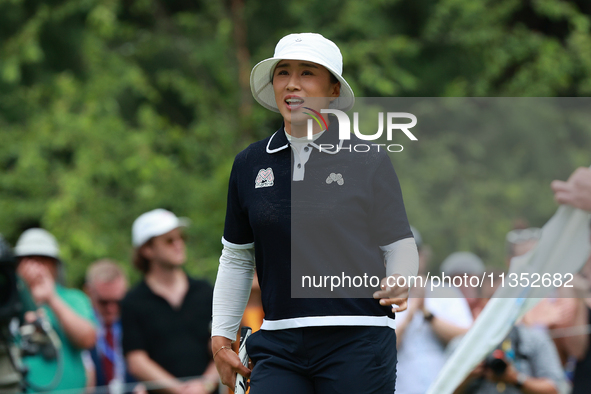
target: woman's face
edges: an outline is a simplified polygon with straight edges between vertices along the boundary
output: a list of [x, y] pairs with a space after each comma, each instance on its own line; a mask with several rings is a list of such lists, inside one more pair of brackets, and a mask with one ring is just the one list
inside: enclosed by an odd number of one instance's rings
[[282, 60], [277, 65], [274, 71], [273, 82], [276, 104], [285, 121], [286, 125], [299, 124], [305, 127], [307, 120], [311, 118], [302, 112], [309, 112], [304, 107], [312, 108], [317, 111], [328, 108], [331, 101], [340, 95], [340, 83], [331, 83], [331, 73], [323, 66], [315, 63], [297, 60]]

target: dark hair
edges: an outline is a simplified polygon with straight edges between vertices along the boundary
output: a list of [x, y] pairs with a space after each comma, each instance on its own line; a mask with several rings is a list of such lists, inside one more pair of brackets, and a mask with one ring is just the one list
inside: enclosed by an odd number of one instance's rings
[[150, 261], [143, 255], [142, 250], [146, 245], [151, 245], [153, 238], [151, 238], [145, 243], [141, 246], [136, 248], [133, 250], [132, 261], [134, 267], [144, 274], [148, 273], [150, 266]]
[[[329, 70], [330, 79], [330, 83], [333, 84], [339, 83], [339, 81], [337, 77], [331, 72]], [[271, 84], [273, 84], [274, 74], [272, 74], [271, 79]]]
[[331, 72], [329, 72], [330, 74], [330, 82], [333, 84], [335, 84], [339, 82], [338, 78]]

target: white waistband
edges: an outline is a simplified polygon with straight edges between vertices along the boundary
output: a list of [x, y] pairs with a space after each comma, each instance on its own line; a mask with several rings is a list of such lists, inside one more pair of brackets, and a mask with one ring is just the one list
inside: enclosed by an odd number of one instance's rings
[[311, 317], [302, 317], [277, 320], [264, 320], [261, 329], [268, 330], [275, 330], [305, 327], [330, 326], [378, 326], [389, 327], [395, 330], [395, 320], [390, 318], [387, 316], [313, 316]]

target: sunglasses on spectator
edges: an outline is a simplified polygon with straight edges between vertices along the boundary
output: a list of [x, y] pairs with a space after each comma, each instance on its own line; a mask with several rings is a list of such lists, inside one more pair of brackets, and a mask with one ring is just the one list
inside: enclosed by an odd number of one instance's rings
[[166, 245], [172, 245], [176, 242], [182, 240], [182, 241], [186, 241], [186, 236], [183, 234], [179, 235], [181, 236], [172, 236], [168, 237], [163, 240]]
[[119, 304], [121, 300], [116, 300], [102, 299], [98, 299], [97, 301], [99, 305], [103, 307], [107, 307], [108, 305], [113, 304], [119, 305]]
[[541, 228], [533, 228], [511, 230], [507, 235], [506, 239], [509, 243], [514, 244], [518, 244], [526, 242], [533, 240], [539, 240], [541, 236]]

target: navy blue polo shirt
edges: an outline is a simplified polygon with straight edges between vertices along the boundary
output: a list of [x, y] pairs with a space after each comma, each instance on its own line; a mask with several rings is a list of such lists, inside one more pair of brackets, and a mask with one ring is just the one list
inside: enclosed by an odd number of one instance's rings
[[[329, 127], [309, 148], [313, 150], [305, 167], [304, 180], [293, 181], [293, 154], [282, 127], [268, 138], [252, 144], [236, 156], [230, 177], [227, 210], [223, 242], [248, 248], [254, 244], [257, 273], [261, 289], [265, 319], [262, 329], [281, 329], [313, 326], [346, 325], [394, 326], [392, 307], [381, 306], [371, 295], [377, 288], [365, 289], [365, 293], [350, 293], [350, 289], [341, 289], [326, 299], [326, 293], [310, 289], [309, 298], [292, 298], [292, 286], [301, 285], [301, 278], [293, 274], [300, 271], [314, 275], [340, 275], [344, 269], [349, 276], [366, 273], [385, 277], [383, 254], [379, 247], [413, 236], [408, 222], [396, 173], [384, 148], [373, 147], [369, 152], [361, 153], [349, 148], [357, 144], [369, 144], [354, 137], [347, 141], [338, 141], [338, 122], [334, 118]], [[335, 146], [340, 146], [341, 150], [334, 155]], [[292, 270], [292, 263], [299, 268]]]

